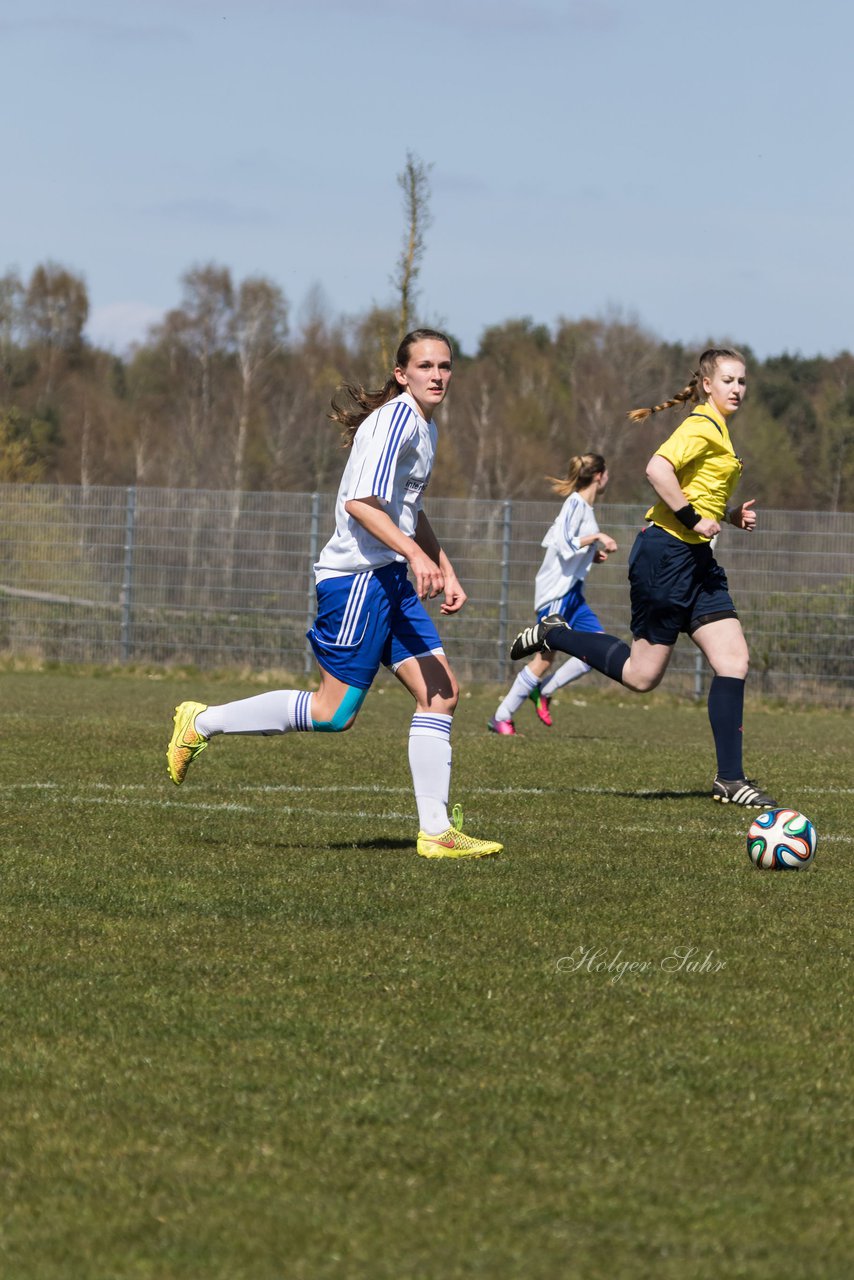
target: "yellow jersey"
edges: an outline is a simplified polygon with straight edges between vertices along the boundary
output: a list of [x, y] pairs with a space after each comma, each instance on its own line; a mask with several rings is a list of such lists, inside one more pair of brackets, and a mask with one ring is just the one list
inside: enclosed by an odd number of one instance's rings
[[[678, 480], [688, 502], [704, 517], [723, 522], [730, 498], [740, 478], [742, 463], [735, 453], [725, 419], [713, 405], [707, 402], [697, 407], [655, 452], [673, 465]], [[684, 542], [695, 544], [710, 541], [693, 531], [684, 527], [667, 504], [660, 500], [646, 513], [646, 518]]]

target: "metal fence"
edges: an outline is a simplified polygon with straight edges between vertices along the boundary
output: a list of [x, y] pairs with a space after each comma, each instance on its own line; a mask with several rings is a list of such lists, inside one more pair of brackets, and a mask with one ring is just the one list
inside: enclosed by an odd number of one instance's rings
[[[273, 669], [302, 677], [314, 668], [305, 633], [314, 615], [313, 564], [334, 523], [334, 494], [244, 493], [144, 488], [0, 485], [0, 649], [8, 654], [87, 663], [182, 664]], [[765, 511], [753, 536], [724, 528], [717, 548], [749, 640], [752, 658], [751, 689], [846, 707], [854, 702], [854, 513]], [[429, 504], [430, 517], [470, 598], [461, 615], [441, 620], [440, 627], [452, 665], [463, 680], [504, 683], [509, 678], [508, 641], [533, 616], [533, 580], [542, 555], [541, 538], [559, 508], [555, 502], [436, 499]], [[598, 523], [619, 542], [620, 551], [590, 573], [587, 595], [606, 629], [628, 638], [627, 554], [643, 515], [641, 507], [599, 503]], [[681, 639], [666, 681], [670, 689], [698, 695], [709, 675], [694, 646]]]

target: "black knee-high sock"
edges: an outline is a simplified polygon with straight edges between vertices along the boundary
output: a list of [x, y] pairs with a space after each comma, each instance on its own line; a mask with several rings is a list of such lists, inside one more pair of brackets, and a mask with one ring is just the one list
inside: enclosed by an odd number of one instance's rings
[[708, 699], [708, 713], [716, 747], [718, 775], [729, 780], [743, 778], [742, 727], [745, 684], [745, 679], [715, 675], [711, 682]]
[[546, 635], [546, 643], [550, 649], [558, 649], [580, 659], [601, 673], [622, 684], [622, 672], [626, 661], [630, 655], [630, 647], [618, 638], [604, 633], [594, 633], [569, 630], [563, 627], [550, 628]]

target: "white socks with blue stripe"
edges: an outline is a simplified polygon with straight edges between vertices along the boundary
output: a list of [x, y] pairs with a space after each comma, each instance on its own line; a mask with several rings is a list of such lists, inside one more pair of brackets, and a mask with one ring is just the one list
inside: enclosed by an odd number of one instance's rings
[[452, 715], [416, 712], [411, 723], [409, 739], [409, 758], [421, 831], [430, 835], [440, 834], [449, 828], [448, 804], [451, 766], [451, 751], [450, 736]]
[[[450, 826], [448, 810], [451, 764], [450, 736], [452, 716], [434, 713], [415, 713], [411, 723], [409, 741], [409, 759], [418, 811], [420, 830], [431, 835], [441, 834]], [[195, 727], [206, 739], [219, 734], [241, 734], [270, 735], [312, 730], [311, 693], [302, 691], [275, 691], [217, 706], [210, 706], [196, 717]]]
[[275, 691], [217, 706], [209, 706], [195, 718], [196, 730], [206, 738], [219, 734], [244, 734], [267, 735], [283, 734], [293, 730], [310, 732], [313, 728], [311, 717], [311, 693], [304, 691]]
[[579, 658], [570, 657], [551, 674], [546, 677], [540, 687], [540, 691], [543, 696], [551, 698], [557, 690], [587, 674], [590, 670], [590, 666]]
[[507, 721], [512, 719], [516, 712], [524, 703], [532, 691], [536, 689], [540, 682], [538, 678], [534, 677], [527, 667], [523, 667], [516, 677], [509, 691], [495, 712], [495, 721]]

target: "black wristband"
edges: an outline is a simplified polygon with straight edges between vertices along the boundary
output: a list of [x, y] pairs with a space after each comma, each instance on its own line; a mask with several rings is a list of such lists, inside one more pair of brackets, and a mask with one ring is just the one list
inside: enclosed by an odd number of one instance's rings
[[688, 529], [693, 529], [699, 522], [703, 518], [701, 514], [696, 511], [692, 504], [688, 503], [682, 508], [674, 512], [675, 517], [679, 520], [682, 525]]

